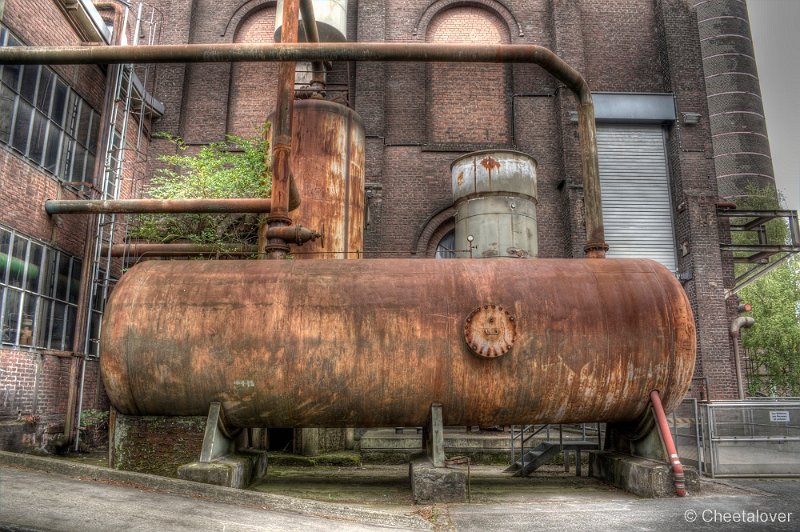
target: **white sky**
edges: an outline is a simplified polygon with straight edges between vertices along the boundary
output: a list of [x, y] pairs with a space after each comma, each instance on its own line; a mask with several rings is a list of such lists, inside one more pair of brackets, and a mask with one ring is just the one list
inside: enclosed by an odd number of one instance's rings
[[778, 188], [785, 198], [785, 207], [795, 210], [800, 209], [800, 0], [747, 0], [750, 21], [766, 118], [772, 157]]

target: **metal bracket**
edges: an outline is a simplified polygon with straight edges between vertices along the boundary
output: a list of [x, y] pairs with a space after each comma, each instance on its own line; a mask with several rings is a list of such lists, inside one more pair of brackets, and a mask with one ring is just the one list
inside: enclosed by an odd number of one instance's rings
[[[734, 253], [734, 262], [738, 264], [748, 264], [753, 266], [744, 273], [736, 277], [735, 287], [730, 291], [728, 295], [734, 294], [761, 277], [795, 254], [800, 253], [800, 225], [798, 221], [798, 212], [789, 210], [741, 210], [731, 209], [726, 205], [717, 208], [718, 217], [731, 219], [730, 232], [747, 232], [754, 233], [758, 239], [758, 244], [736, 245], [724, 244], [720, 246], [722, 250]], [[768, 242], [767, 223], [777, 219], [786, 219], [788, 227], [790, 242], [772, 243]], [[739, 223], [734, 223], [732, 219], [741, 219]]]
[[423, 442], [425, 450], [434, 467], [445, 467], [446, 460], [444, 450], [442, 403], [432, 403], [429, 418], [423, 430]]
[[225, 424], [224, 413], [220, 402], [214, 402], [210, 405], [199, 463], [208, 463], [215, 459], [225, 456], [235, 451], [235, 443], [234, 439], [241, 429], [230, 430]]

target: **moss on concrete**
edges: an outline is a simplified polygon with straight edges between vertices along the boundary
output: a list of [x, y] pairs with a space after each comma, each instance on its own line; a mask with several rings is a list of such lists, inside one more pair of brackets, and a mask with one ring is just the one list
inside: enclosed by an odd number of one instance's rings
[[361, 457], [358, 452], [346, 451], [338, 451], [319, 455], [314, 457], [310, 457], [280, 452], [268, 452], [268, 459], [269, 466], [306, 467], [325, 466], [356, 467], [361, 465]]

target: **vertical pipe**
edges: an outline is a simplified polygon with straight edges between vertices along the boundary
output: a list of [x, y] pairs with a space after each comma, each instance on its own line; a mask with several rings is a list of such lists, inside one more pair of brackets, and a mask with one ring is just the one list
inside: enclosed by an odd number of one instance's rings
[[755, 322], [754, 318], [750, 317], [738, 317], [731, 322], [730, 333], [734, 349], [734, 357], [738, 394], [738, 399], [742, 400], [745, 399], [744, 387], [741, 366], [739, 341], [741, 328], [749, 328], [753, 326]]
[[674, 476], [674, 484], [676, 493], [680, 498], [686, 495], [684, 471], [675, 446], [663, 406], [661, 402], [658, 390], [653, 390], [650, 395], [651, 401], [661, 437], [667, 451]]
[[[95, 250], [95, 230], [97, 223], [97, 214], [92, 214], [87, 220], [85, 245], [81, 268], [81, 277], [72, 346], [73, 356], [70, 362], [69, 382], [65, 418], [64, 435], [68, 444], [74, 443], [76, 451], [79, 444], [76, 427], [76, 418], [79, 418], [81, 409], [85, 362], [81, 357], [74, 355], [78, 353], [85, 353], [88, 319], [91, 310], [90, 293], [90, 286], [93, 270], [92, 266]], [[101, 125], [98, 136], [97, 153], [102, 154], [107, 148], [106, 134], [108, 127], [106, 118], [114, 103], [113, 92], [114, 84], [121, 71], [122, 65], [109, 66], [104, 96]], [[97, 156], [93, 170], [94, 182], [103, 170], [103, 158]], [[119, 28], [122, 15], [119, 8], [114, 4], [114, 20], [115, 28]], [[112, 44], [120, 45], [119, 30], [117, 31]]]
[[[273, 170], [272, 187], [272, 207], [265, 223], [259, 228], [259, 258], [280, 259], [285, 258], [289, 250], [287, 242], [280, 238], [268, 238], [266, 234], [267, 228], [290, 226], [292, 221], [288, 216], [292, 175], [290, 163], [294, 104], [294, 92], [296, 62], [287, 61], [280, 64], [276, 104], [272, 134], [272, 166]], [[281, 34], [281, 44], [297, 43], [299, 19], [298, 0], [286, 0], [283, 5], [283, 24]]]
[[[312, 0], [300, 0], [299, 7], [303, 22], [307, 42], [319, 43], [320, 39], [313, 6]], [[326, 87], [326, 80], [325, 63], [322, 61], [314, 61], [312, 64], [312, 71], [311, 88], [315, 91], [323, 94]]]
[[604, 229], [596, 138], [595, 112], [592, 99], [588, 87], [579, 98], [579, 135], [583, 175], [584, 211], [586, 234], [586, 244], [584, 250], [587, 258], [604, 258], [608, 247], [604, 235]]

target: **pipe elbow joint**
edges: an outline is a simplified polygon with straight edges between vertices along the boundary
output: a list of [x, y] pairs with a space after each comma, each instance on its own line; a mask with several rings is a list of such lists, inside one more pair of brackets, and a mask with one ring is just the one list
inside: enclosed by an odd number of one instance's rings
[[752, 327], [755, 323], [755, 319], [751, 317], [747, 316], [748, 317], [738, 317], [732, 321], [730, 328], [730, 334], [735, 337], [739, 335], [740, 328], [748, 328]]

